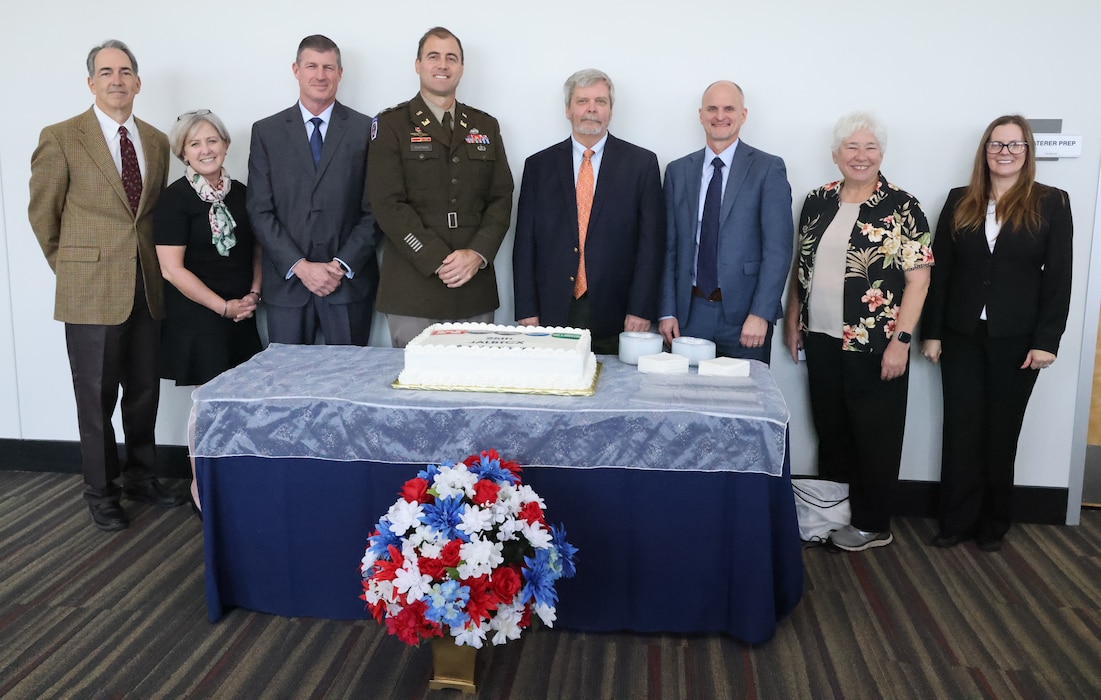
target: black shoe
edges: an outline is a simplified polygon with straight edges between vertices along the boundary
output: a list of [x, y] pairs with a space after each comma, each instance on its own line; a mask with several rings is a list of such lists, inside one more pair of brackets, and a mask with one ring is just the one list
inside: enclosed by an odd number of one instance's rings
[[930, 544], [934, 547], [941, 548], [949, 548], [957, 546], [966, 539], [960, 535], [947, 535], [943, 533], [938, 533], [932, 540]]
[[999, 537], [997, 538], [986, 538], [980, 537], [977, 541], [979, 549], [986, 552], [997, 552], [1001, 550], [1003, 545], [1003, 539]]
[[154, 478], [145, 481], [127, 484], [124, 488], [124, 495], [132, 500], [143, 502], [162, 507], [174, 507], [182, 505], [186, 502], [184, 496], [163, 485], [158, 479]]
[[92, 518], [97, 527], [106, 531], [118, 531], [129, 527], [129, 519], [119, 503], [111, 501], [88, 503]]

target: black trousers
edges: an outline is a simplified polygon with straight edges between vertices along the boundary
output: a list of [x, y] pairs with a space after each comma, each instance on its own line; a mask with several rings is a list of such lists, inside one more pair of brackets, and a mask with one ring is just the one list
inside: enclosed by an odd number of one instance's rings
[[941, 367], [944, 409], [941, 475], [941, 531], [947, 535], [973, 535], [986, 539], [1002, 538], [1008, 531], [1012, 517], [1012, 496], [1017, 446], [1027, 404], [1039, 373], [1036, 369], [1019, 369], [1030, 349], [1031, 337], [1026, 335], [1003, 338], [988, 338], [986, 322], [980, 322], [977, 334], [968, 336], [946, 330], [942, 342]]
[[[160, 376], [159, 370], [160, 322], [151, 317], [146, 301], [140, 273], [134, 306], [128, 319], [119, 325], [65, 324], [65, 335], [75, 394], [86, 500], [93, 502], [118, 501], [120, 489], [115, 480], [121, 475], [126, 482], [133, 483], [153, 478], [156, 461], [155, 446], [155, 426], [159, 403]], [[122, 391], [121, 410], [126, 452], [125, 466], [120, 463], [112, 420], [121, 385]]]
[[[572, 300], [568, 311], [567, 326], [575, 328], [590, 328], [590, 301], [587, 293]], [[591, 348], [594, 353], [608, 355], [618, 355], [619, 349], [619, 331], [608, 337], [592, 337]]]
[[882, 355], [841, 350], [841, 339], [818, 333], [806, 333], [804, 340], [812, 415], [818, 438], [818, 476], [850, 485], [851, 524], [861, 530], [879, 532], [889, 530], [893, 512], [902, 452], [908, 391], [908, 370], [898, 378], [888, 381], [880, 380]]

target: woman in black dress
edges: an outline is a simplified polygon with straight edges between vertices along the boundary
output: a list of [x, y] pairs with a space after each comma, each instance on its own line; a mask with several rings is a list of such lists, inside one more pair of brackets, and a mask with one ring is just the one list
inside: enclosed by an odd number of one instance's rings
[[[255, 318], [261, 280], [260, 252], [245, 211], [245, 184], [230, 179], [223, 166], [230, 139], [222, 121], [207, 109], [181, 114], [170, 133], [170, 145], [174, 154], [187, 165], [185, 175], [168, 187], [159, 199], [154, 215], [156, 249], [163, 277], [170, 283], [165, 290], [166, 318], [162, 327], [161, 376], [182, 385], [200, 385], [251, 357], [261, 349]], [[191, 491], [194, 504], [199, 505], [197, 487], [193, 480]]]

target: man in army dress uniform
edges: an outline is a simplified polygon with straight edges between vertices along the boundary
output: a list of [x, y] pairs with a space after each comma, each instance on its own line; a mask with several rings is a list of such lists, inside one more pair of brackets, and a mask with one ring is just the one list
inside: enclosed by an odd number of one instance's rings
[[460, 41], [447, 28], [431, 28], [420, 40], [415, 68], [420, 80], [420, 92], [413, 99], [381, 113], [372, 125], [367, 184], [370, 205], [386, 237], [376, 309], [386, 314], [393, 347], [402, 347], [428, 326], [441, 320], [491, 322], [499, 301], [493, 261], [510, 224], [513, 184], [496, 118], [456, 101], [455, 94], [463, 72], [463, 53]]

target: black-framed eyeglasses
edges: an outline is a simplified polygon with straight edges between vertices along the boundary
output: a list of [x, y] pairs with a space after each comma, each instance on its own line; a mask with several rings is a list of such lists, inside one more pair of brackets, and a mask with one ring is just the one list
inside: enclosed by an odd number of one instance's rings
[[1028, 147], [1028, 143], [1024, 141], [1013, 141], [1005, 143], [998, 141], [988, 141], [986, 144], [986, 151], [991, 154], [996, 154], [1001, 153], [1003, 149], [1007, 149], [1010, 154], [1018, 155], [1024, 153]]
[[197, 110], [191, 111], [180, 114], [177, 118], [177, 121], [183, 120], [185, 118], [196, 116], [204, 116], [209, 115], [213, 112], [209, 109], [201, 109]]

